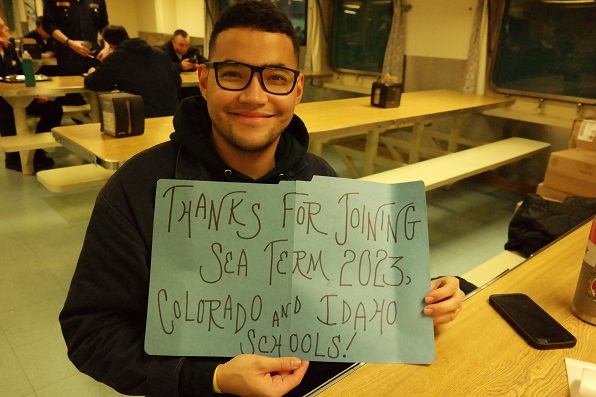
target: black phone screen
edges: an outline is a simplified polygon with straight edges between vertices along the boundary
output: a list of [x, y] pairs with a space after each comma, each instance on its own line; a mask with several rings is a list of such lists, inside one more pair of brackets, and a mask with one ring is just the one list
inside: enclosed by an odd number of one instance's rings
[[576, 338], [527, 295], [515, 293], [517, 294], [497, 294], [489, 296], [489, 302], [493, 307], [516, 331], [521, 336], [533, 347], [539, 349], [545, 349], [568, 348], [575, 346], [576, 342]]

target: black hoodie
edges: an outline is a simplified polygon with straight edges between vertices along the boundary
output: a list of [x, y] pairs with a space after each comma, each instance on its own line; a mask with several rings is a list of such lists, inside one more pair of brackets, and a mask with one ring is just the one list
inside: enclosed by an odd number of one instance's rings
[[[215, 180], [241, 182], [253, 182], [252, 178], [230, 168], [223, 161], [216, 153], [211, 143], [211, 121], [208, 114], [205, 100], [200, 95], [182, 100], [174, 119], [175, 132], [171, 136], [171, 140], [186, 148], [194, 157], [201, 159], [202, 166], [210, 173], [210, 179]], [[306, 155], [309, 143], [309, 137], [305, 125], [299, 117], [294, 115], [289, 125], [281, 136], [275, 155], [275, 167], [268, 173], [254, 181], [261, 183], [276, 183], [282, 180], [293, 180], [305, 178], [296, 176], [307, 167], [318, 167], [312, 170], [316, 173], [308, 176], [309, 181], [313, 175], [323, 172], [325, 176], [330, 170], [326, 164], [321, 163], [321, 160], [308, 154], [310, 159], [309, 163], [300, 164], [300, 160]]]
[[[157, 181], [162, 178], [225, 181], [254, 181], [245, 175], [227, 166], [217, 155], [210, 142], [211, 124], [204, 99], [200, 97], [190, 97], [181, 102], [174, 119], [175, 130], [170, 141], [156, 146], [132, 158], [111, 178], [99, 194], [92, 214], [76, 269], [60, 320], [70, 359], [79, 370], [123, 393], [137, 395], [172, 397], [185, 396], [213, 396], [212, 377], [216, 365], [225, 359], [212, 358], [149, 356], [143, 349], [148, 296], [152, 241], [153, 219]], [[276, 165], [273, 171], [253, 182], [276, 183], [280, 180], [310, 180], [314, 175], [335, 176], [333, 169], [322, 159], [307, 152], [308, 144], [308, 133], [301, 120], [296, 115], [283, 133], [276, 154]], [[313, 364], [301, 386], [308, 388], [308, 383], [324, 371]]]
[[141, 95], [144, 103], [145, 117], [150, 117], [170, 116], [174, 114], [178, 103], [178, 90], [181, 85], [181, 78], [175, 66], [171, 62], [165, 53], [158, 48], [152, 47], [145, 41], [139, 38], [122, 41], [115, 51], [105, 58], [94, 72], [85, 77], [85, 87], [96, 91], [109, 91], [116, 89], [133, 94]]

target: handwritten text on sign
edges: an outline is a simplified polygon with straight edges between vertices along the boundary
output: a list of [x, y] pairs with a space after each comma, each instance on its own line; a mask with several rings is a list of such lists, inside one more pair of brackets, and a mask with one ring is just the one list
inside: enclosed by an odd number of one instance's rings
[[278, 356], [290, 355], [320, 361], [427, 363], [434, 361], [433, 321], [422, 314], [424, 296], [430, 288], [428, 238], [424, 185], [420, 182], [391, 185], [316, 176], [311, 182], [284, 182], [274, 185], [168, 180], [160, 180], [157, 187], [150, 289], [145, 347], [149, 354], [229, 357], [244, 353]]

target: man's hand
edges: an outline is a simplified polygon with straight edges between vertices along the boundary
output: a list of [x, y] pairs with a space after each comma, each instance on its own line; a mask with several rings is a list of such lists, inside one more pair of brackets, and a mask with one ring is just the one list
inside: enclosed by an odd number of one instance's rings
[[282, 396], [294, 388], [301, 382], [310, 362], [293, 357], [272, 358], [256, 355], [243, 354], [238, 356], [218, 367], [216, 380], [218, 388], [223, 392], [245, 397], [277, 397]]
[[67, 44], [69, 47], [71, 49], [81, 56], [86, 57], [90, 55], [90, 49], [84, 44], [85, 42], [81, 40], [68, 40]]
[[447, 323], [455, 319], [455, 318], [461, 310], [464, 296], [464, 294], [459, 287], [459, 279], [449, 276], [431, 280], [431, 291], [425, 297], [425, 301], [427, 305], [424, 309], [424, 314], [432, 317], [435, 326]]
[[187, 59], [185, 59], [181, 61], [181, 69], [182, 71], [193, 70], [197, 70], [199, 66], [200, 65], [196, 62], [192, 62]]
[[97, 54], [96, 59], [99, 59], [97, 60], [102, 61], [112, 52], [108, 44]]

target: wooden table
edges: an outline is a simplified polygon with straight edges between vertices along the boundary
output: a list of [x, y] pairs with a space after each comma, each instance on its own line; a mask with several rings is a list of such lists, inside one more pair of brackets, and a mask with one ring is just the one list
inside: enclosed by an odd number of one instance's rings
[[57, 60], [55, 56], [48, 56], [44, 57], [42, 53], [42, 57], [39, 59], [32, 59], [33, 63], [36, 74], [38, 70], [43, 66], [57, 66]]
[[410, 164], [419, 161], [425, 124], [433, 120], [448, 117], [454, 118], [447, 138], [448, 142], [447, 152], [455, 152], [462, 141], [461, 134], [463, 120], [470, 114], [513, 104], [514, 100], [507, 97], [492, 97], [446, 90], [433, 90], [429, 91], [410, 92], [402, 94], [400, 106], [395, 108], [381, 108], [370, 106], [370, 96], [319, 102], [304, 103], [297, 106], [295, 113], [304, 121], [311, 134], [311, 153], [320, 154], [324, 143], [333, 139], [358, 136], [367, 133], [363, 171], [364, 176], [374, 173], [374, 159], [377, 153], [380, 135], [388, 129], [413, 124], [413, 131], [410, 152]]
[[137, 153], [163, 142], [169, 140], [169, 135], [174, 131], [173, 124], [173, 116], [165, 116], [145, 119], [145, 130], [142, 135], [120, 138], [116, 138], [101, 132], [99, 123], [94, 123], [71, 126], [54, 127], [52, 131], [55, 138], [59, 143], [88, 161], [99, 165], [110, 170], [116, 170], [126, 161]]
[[189, 72], [181, 72], [180, 74], [182, 81], [181, 86], [184, 87], [198, 87], [198, 75], [197, 71], [191, 71]]
[[[28, 135], [35, 134], [29, 128], [27, 120], [26, 108], [36, 96], [41, 95], [49, 97], [57, 97], [72, 93], [80, 93], [84, 95], [91, 106], [91, 118], [95, 121], [99, 121], [99, 107], [96, 93], [90, 90], [84, 88], [83, 76], [59, 76], [57, 77], [52, 77], [50, 81], [45, 81], [37, 82], [35, 87], [26, 87], [24, 83], [17, 83], [13, 84], [0, 82], [0, 96], [4, 98], [12, 107], [15, 121], [17, 135]], [[34, 174], [33, 163], [34, 150], [20, 151], [23, 174], [28, 175]]]
[[[373, 165], [372, 160], [376, 152], [381, 131], [391, 126], [413, 123], [421, 126], [414, 129], [421, 132], [425, 121], [435, 118], [452, 116], [458, 119], [463, 115], [512, 103], [512, 99], [497, 97], [489, 97], [442, 90], [403, 94], [400, 108], [387, 109], [371, 107], [369, 97], [327, 101], [299, 104], [294, 112], [301, 117], [309, 131], [311, 140], [310, 152], [321, 155], [323, 142], [340, 137], [359, 135], [368, 130], [367, 151], [369, 158], [368, 167], [372, 169]], [[54, 128], [53, 132], [57, 140], [65, 146], [90, 161], [94, 161], [108, 169], [115, 169], [139, 151], [169, 139], [169, 135], [173, 130], [169, 116], [165, 123], [155, 121], [146, 123], [145, 132], [142, 136], [117, 139], [108, 145], [107, 142], [116, 138], [101, 134], [99, 124], [94, 124]], [[452, 136], [457, 137], [462, 123], [455, 123], [457, 128], [453, 127]], [[189, 82], [196, 75], [193, 71], [183, 76]], [[132, 139], [138, 140], [138, 144], [130, 145]]]
[[[393, 365], [367, 364], [323, 392], [320, 397], [377, 396], [445, 396], [449, 397], [474, 396], [569, 396], [564, 358], [569, 358], [596, 363], [596, 326], [583, 322], [572, 313], [571, 305], [590, 229], [589, 221], [464, 301], [464, 309], [453, 323], [437, 328], [436, 343], [437, 360], [431, 365]], [[537, 350], [530, 347], [496, 312], [488, 303], [488, 298], [492, 293], [525, 292], [571, 332], [579, 340], [574, 348], [554, 350]]]

